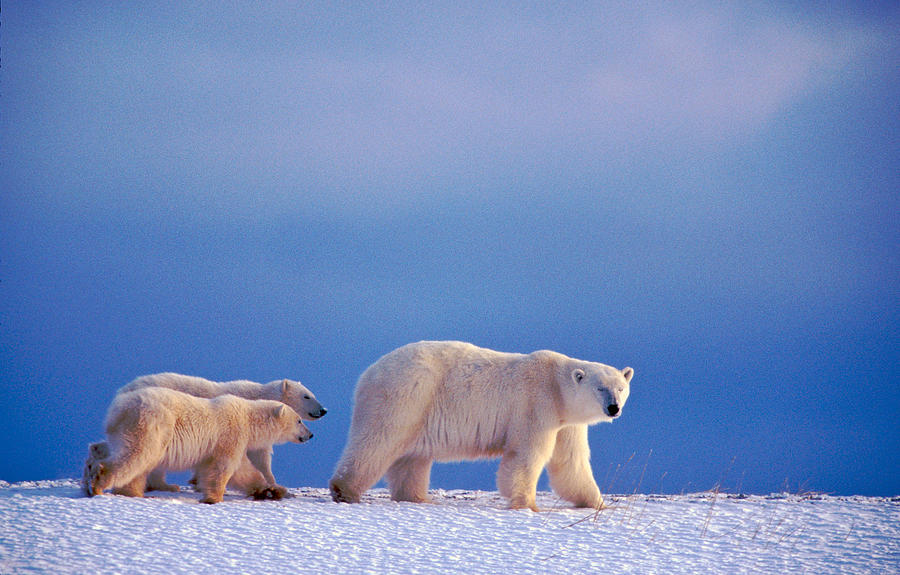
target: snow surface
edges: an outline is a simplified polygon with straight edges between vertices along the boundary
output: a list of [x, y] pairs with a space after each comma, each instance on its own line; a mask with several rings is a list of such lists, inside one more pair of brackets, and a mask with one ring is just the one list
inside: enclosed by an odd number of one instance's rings
[[598, 513], [566, 506], [550, 493], [538, 493], [539, 513], [506, 510], [504, 500], [495, 492], [433, 490], [434, 504], [394, 503], [383, 488], [370, 491], [359, 505], [333, 504], [325, 488], [290, 489], [295, 497], [281, 501], [253, 501], [231, 492], [222, 504], [202, 505], [199, 495], [185, 488], [179, 493], [154, 494], [143, 499], [110, 495], [82, 497], [77, 480], [0, 483], [0, 573], [457, 573], [842, 573], [900, 573], [900, 498], [805, 496], [794, 495], [742, 496], [716, 494], [606, 496], [611, 508]]

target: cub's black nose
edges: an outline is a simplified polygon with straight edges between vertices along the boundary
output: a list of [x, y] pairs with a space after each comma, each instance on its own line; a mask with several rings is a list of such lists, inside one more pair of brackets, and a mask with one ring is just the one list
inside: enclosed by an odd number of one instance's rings
[[619, 408], [617, 404], [610, 404], [607, 409], [609, 415], [612, 416], [616, 416], [619, 412]]

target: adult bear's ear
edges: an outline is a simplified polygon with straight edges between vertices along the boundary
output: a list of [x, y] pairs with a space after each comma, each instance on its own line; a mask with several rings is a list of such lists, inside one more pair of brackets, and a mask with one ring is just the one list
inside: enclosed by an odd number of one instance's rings
[[274, 414], [276, 418], [280, 418], [284, 416], [286, 408], [287, 407], [283, 404], [273, 409], [274, 410]]
[[288, 390], [289, 384], [289, 380], [285, 378], [282, 382], [281, 389], [282, 395], [286, 394]]
[[630, 383], [634, 373], [634, 370], [630, 367], [625, 367], [622, 371], [622, 373], [627, 383]]
[[572, 371], [572, 378], [575, 383], [578, 384], [582, 382], [585, 376], [585, 372], [580, 369], [576, 369]]

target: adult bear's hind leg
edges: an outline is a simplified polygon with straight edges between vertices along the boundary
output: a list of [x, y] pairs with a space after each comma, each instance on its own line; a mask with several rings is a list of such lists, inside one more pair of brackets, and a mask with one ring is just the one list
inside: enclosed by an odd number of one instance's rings
[[424, 431], [425, 421], [436, 385], [436, 376], [429, 363], [421, 358], [399, 358], [386, 356], [368, 368], [360, 378], [354, 400], [355, 405], [346, 446], [330, 482], [332, 497], [337, 502], [358, 502], [362, 493], [374, 485], [397, 460], [409, 452]]
[[335, 502], [358, 503], [362, 493], [369, 489], [380, 479], [402, 451], [400, 447], [386, 441], [371, 451], [365, 448], [370, 444], [357, 445], [349, 443], [337, 466], [329, 484], [332, 497]]
[[396, 501], [404, 501], [420, 503], [430, 501], [428, 490], [432, 460], [427, 457], [410, 455], [402, 457], [393, 463], [386, 473], [386, 477], [391, 494], [391, 498]]

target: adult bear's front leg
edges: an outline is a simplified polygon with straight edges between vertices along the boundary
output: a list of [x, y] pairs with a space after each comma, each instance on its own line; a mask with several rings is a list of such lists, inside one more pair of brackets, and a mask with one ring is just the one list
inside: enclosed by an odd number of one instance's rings
[[497, 482], [500, 493], [509, 499], [511, 509], [530, 509], [535, 512], [539, 511], [536, 502], [536, 489], [539, 476], [550, 456], [553, 445], [555, 434], [543, 433], [532, 437], [518, 446], [509, 448], [503, 454], [498, 472]]
[[553, 452], [547, 466], [551, 489], [560, 497], [579, 507], [588, 507], [599, 509], [604, 505], [601, 493], [595, 481], [590, 465], [590, 454], [587, 425], [575, 425], [564, 427], [558, 431]]

